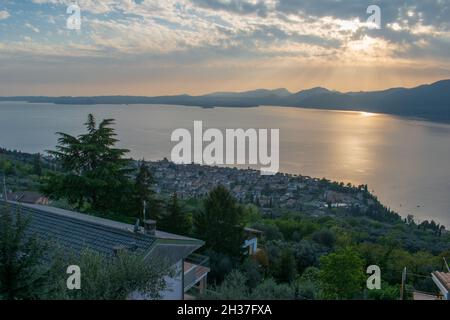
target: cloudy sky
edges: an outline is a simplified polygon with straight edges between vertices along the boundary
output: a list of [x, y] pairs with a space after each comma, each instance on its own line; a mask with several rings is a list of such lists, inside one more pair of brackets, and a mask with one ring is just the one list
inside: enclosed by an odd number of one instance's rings
[[[188, 0], [78, 0], [82, 18], [81, 30], [70, 30], [65, 26], [69, 15], [66, 11], [72, 0], [0, 0], [0, 95], [85, 95], [118, 94], [153, 95], [183, 93], [198, 94], [216, 91], [240, 91], [258, 88], [287, 88], [292, 91], [318, 86], [345, 91], [369, 90], [401, 86], [409, 87], [450, 77], [450, 0]], [[375, 29], [373, 23], [367, 23], [369, 5], [378, 5], [381, 10], [381, 29]]]

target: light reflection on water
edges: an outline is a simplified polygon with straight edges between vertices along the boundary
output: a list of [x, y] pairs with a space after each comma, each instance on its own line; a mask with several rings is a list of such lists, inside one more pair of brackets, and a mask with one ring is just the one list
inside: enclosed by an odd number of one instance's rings
[[391, 116], [360, 112], [324, 111], [292, 108], [266, 107], [244, 109], [230, 108], [204, 109], [192, 107], [144, 105], [118, 106], [62, 106], [43, 104], [11, 103], [0, 103], [0, 146], [30, 152], [39, 152], [53, 148], [56, 142], [55, 132], [62, 131], [73, 134], [81, 133], [87, 114], [94, 113], [99, 118], [116, 118], [121, 146], [131, 149], [132, 157], [153, 160], [169, 156], [173, 144], [169, 141], [172, 130], [179, 128], [192, 128], [194, 120], [203, 120], [205, 128], [280, 128], [280, 158], [282, 171], [358, 184], [368, 184], [385, 204], [403, 214], [413, 214], [420, 219], [434, 218], [450, 227], [450, 129], [450, 125], [403, 119]]

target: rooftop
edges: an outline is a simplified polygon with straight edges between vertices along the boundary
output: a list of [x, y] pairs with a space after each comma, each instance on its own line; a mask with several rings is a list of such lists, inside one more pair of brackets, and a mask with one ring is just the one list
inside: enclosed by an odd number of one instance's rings
[[[31, 218], [28, 233], [34, 234], [59, 246], [77, 253], [84, 249], [88, 248], [109, 256], [114, 255], [117, 248], [126, 248], [132, 251], [144, 254], [154, 250], [161, 255], [168, 256], [171, 261], [176, 261], [188, 255], [203, 245], [202, 241], [160, 231], [156, 231], [155, 235], [151, 235], [140, 230], [135, 232], [135, 226], [119, 222], [66, 210], [46, 206], [7, 202], [15, 210], [20, 209], [21, 214]], [[6, 202], [0, 202], [0, 207], [4, 207]]]
[[448, 291], [450, 291], [450, 273], [438, 272], [434, 272], [433, 275], [437, 278], [444, 288]]
[[[47, 198], [41, 194], [37, 192], [29, 191], [21, 191], [19, 192], [15, 192], [7, 194], [7, 196], [8, 200], [23, 203], [36, 203], [41, 200]], [[1, 198], [3, 199], [3, 195]]]
[[450, 300], [450, 273], [440, 272], [437, 271], [432, 273], [432, 279], [438, 288], [444, 300]]
[[413, 294], [413, 300], [416, 301], [432, 301], [439, 300], [437, 296], [427, 293], [420, 292], [418, 291], [414, 291]]

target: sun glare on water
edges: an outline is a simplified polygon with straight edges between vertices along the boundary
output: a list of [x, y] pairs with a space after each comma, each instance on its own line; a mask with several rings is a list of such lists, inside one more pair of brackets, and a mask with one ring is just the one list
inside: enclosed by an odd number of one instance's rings
[[364, 118], [374, 117], [378, 115], [375, 113], [365, 112], [361, 112], [360, 115]]

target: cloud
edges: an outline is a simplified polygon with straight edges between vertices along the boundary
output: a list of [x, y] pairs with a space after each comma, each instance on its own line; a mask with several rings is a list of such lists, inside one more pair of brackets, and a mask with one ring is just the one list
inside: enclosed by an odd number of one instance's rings
[[[66, 29], [66, 8], [73, 0], [31, 0], [24, 6], [17, 6], [11, 0], [5, 8], [6, 12], [14, 12], [13, 18], [8, 19], [8, 27], [14, 31], [0, 30], [0, 61], [4, 64], [19, 61], [27, 61], [37, 69], [53, 63], [74, 63], [82, 65], [88, 69], [122, 67], [139, 66], [144, 74], [147, 69], [150, 78], [155, 73], [151, 71], [164, 65], [165, 70], [190, 70], [192, 74], [206, 74], [208, 70], [246, 70], [261, 69], [270, 75], [281, 70], [296, 70], [300, 66], [322, 70], [329, 70], [337, 68], [383, 68], [403, 66], [417, 70], [427, 66], [437, 75], [450, 69], [449, 45], [450, 41], [449, 11], [450, 1], [434, 0], [375, 0], [370, 3], [380, 5], [382, 17], [382, 30], [370, 30], [366, 22], [368, 4], [358, 0], [154, 0], [78, 0], [82, 15], [82, 28], [79, 32]], [[29, 30], [35, 33], [31, 36]]]
[[222, 10], [242, 15], [251, 14], [255, 14], [261, 17], [266, 17], [269, 9], [267, 3], [261, 0], [255, 2], [244, 0], [192, 0], [193, 3], [201, 7], [213, 10]]
[[33, 3], [42, 5], [46, 4], [68, 6], [74, 3], [80, 6], [81, 10], [92, 13], [97, 14], [102, 14], [114, 11], [117, 4], [129, 2], [130, 1], [116, 0], [79, 0], [75, 1], [71, 0], [32, 0]]
[[10, 16], [9, 12], [5, 10], [1, 10], [0, 13], [0, 20], [4, 20], [9, 18]]
[[[423, 47], [424, 43], [435, 45], [439, 48], [428, 52], [442, 56], [440, 49], [445, 49], [448, 38], [448, 21], [442, 17], [448, 12], [448, 1], [430, 0], [387, 1], [385, 0], [373, 1], [382, 8], [383, 30], [369, 30], [365, 21], [368, 17], [366, 10], [368, 5], [358, 0], [186, 0], [166, 0], [162, 2], [153, 0], [105, 0], [100, 2], [92, 0], [78, 0], [83, 17], [83, 31], [79, 34], [67, 34], [68, 41], [97, 48], [91, 51], [94, 56], [106, 51], [116, 56], [148, 54], [152, 55], [184, 52], [210, 49], [219, 54], [222, 47], [224, 59], [231, 48], [241, 56], [255, 55], [270, 58], [275, 56], [284, 57], [295, 55], [321, 58], [333, 54], [341, 60], [346, 56], [351, 56], [354, 48], [361, 48], [361, 42], [367, 45], [384, 43], [376, 48], [386, 50], [377, 56], [401, 56], [407, 58], [409, 48], [412, 58], [417, 59], [421, 54], [425, 54]], [[60, 13], [73, 0], [31, 0], [39, 6], [50, 5], [63, 7], [58, 9]], [[26, 22], [25, 26], [37, 33], [45, 27]], [[56, 25], [54, 19], [47, 19], [53, 29]], [[373, 61], [371, 57], [360, 56], [361, 60]], [[435, 16], [436, 24], [432, 22], [431, 16]], [[43, 46], [47, 42], [37, 39]], [[81, 50], [80, 55], [84, 55], [85, 51]]]
[[29, 23], [25, 23], [25, 27], [26, 27], [32, 30], [33, 32], [38, 33], [40, 32], [39, 28], [38, 28], [34, 26]]

